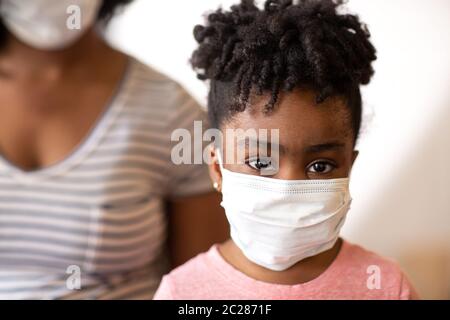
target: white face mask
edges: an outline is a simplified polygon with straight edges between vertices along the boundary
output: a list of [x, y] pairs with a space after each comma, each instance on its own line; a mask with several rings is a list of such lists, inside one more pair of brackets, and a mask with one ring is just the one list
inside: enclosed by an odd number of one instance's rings
[[351, 203], [348, 178], [329, 180], [282, 180], [237, 173], [224, 169], [219, 150], [218, 155], [222, 176], [222, 193], [223, 199], [221, 205], [225, 210], [230, 225], [231, 237], [247, 258], [256, 264], [275, 271], [285, 270], [307, 257], [313, 256], [332, 248], [338, 239], [340, 230], [344, 222]]
[[0, 15], [6, 28], [18, 39], [24, 43], [37, 49], [46, 50], [60, 50], [68, 47], [76, 42], [95, 22], [103, 0], [0, 0]]

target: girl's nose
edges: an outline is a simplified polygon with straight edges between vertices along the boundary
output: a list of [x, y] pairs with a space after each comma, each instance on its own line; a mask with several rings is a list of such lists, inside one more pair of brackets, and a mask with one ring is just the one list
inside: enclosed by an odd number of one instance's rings
[[304, 170], [303, 170], [298, 162], [296, 163], [291, 162], [291, 161], [286, 160], [281, 163], [280, 161], [280, 166], [277, 174], [272, 177], [276, 179], [289, 180], [306, 180], [307, 176]]

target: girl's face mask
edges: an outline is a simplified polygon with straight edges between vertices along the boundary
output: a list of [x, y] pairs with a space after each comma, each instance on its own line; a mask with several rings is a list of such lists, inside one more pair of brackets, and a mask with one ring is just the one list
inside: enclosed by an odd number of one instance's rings
[[221, 205], [225, 210], [230, 226], [232, 239], [248, 259], [257, 264], [271, 270], [280, 271], [287, 269], [305, 258], [316, 255], [332, 248], [338, 239], [340, 230], [344, 222], [351, 203], [348, 178], [329, 180], [281, 180], [232, 172], [224, 168], [219, 149], [217, 151], [222, 177], [222, 191], [223, 199]]
[[76, 42], [95, 22], [103, 0], [5, 0], [0, 1], [0, 15], [6, 28], [18, 39], [24, 43], [34, 48], [44, 50], [60, 50], [68, 47]]

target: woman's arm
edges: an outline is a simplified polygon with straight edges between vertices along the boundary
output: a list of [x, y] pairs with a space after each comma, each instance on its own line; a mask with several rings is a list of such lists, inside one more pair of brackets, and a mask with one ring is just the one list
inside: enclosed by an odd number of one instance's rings
[[169, 248], [173, 267], [179, 266], [199, 253], [207, 251], [213, 244], [222, 242], [229, 238], [229, 229], [225, 214], [220, 204], [221, 195], [215, 192], [205, 194], [180, 198], [172, 201], [168, 204], [169, 226]]

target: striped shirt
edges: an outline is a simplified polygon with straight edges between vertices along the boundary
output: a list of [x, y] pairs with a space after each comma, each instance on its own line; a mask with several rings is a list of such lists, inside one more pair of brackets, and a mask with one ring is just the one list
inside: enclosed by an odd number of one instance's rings
[[205, 120], [204, 111], [178, 84], [130, 57], [126, 72], [116, 93], [101, 117], [82, 143], [64, 160], [52, 166], [26, 173], [0, 157], [0, 299], [151, 299], [163, 274], [168, 272], [168, 259], [166, 247], [167, 223], [164, 205], [166, 199], [212, 191], [205, 165], [175, 165], [171, 160], [171, 134], [174, 129], [184, 128], [192, 132], [194, 120]]

